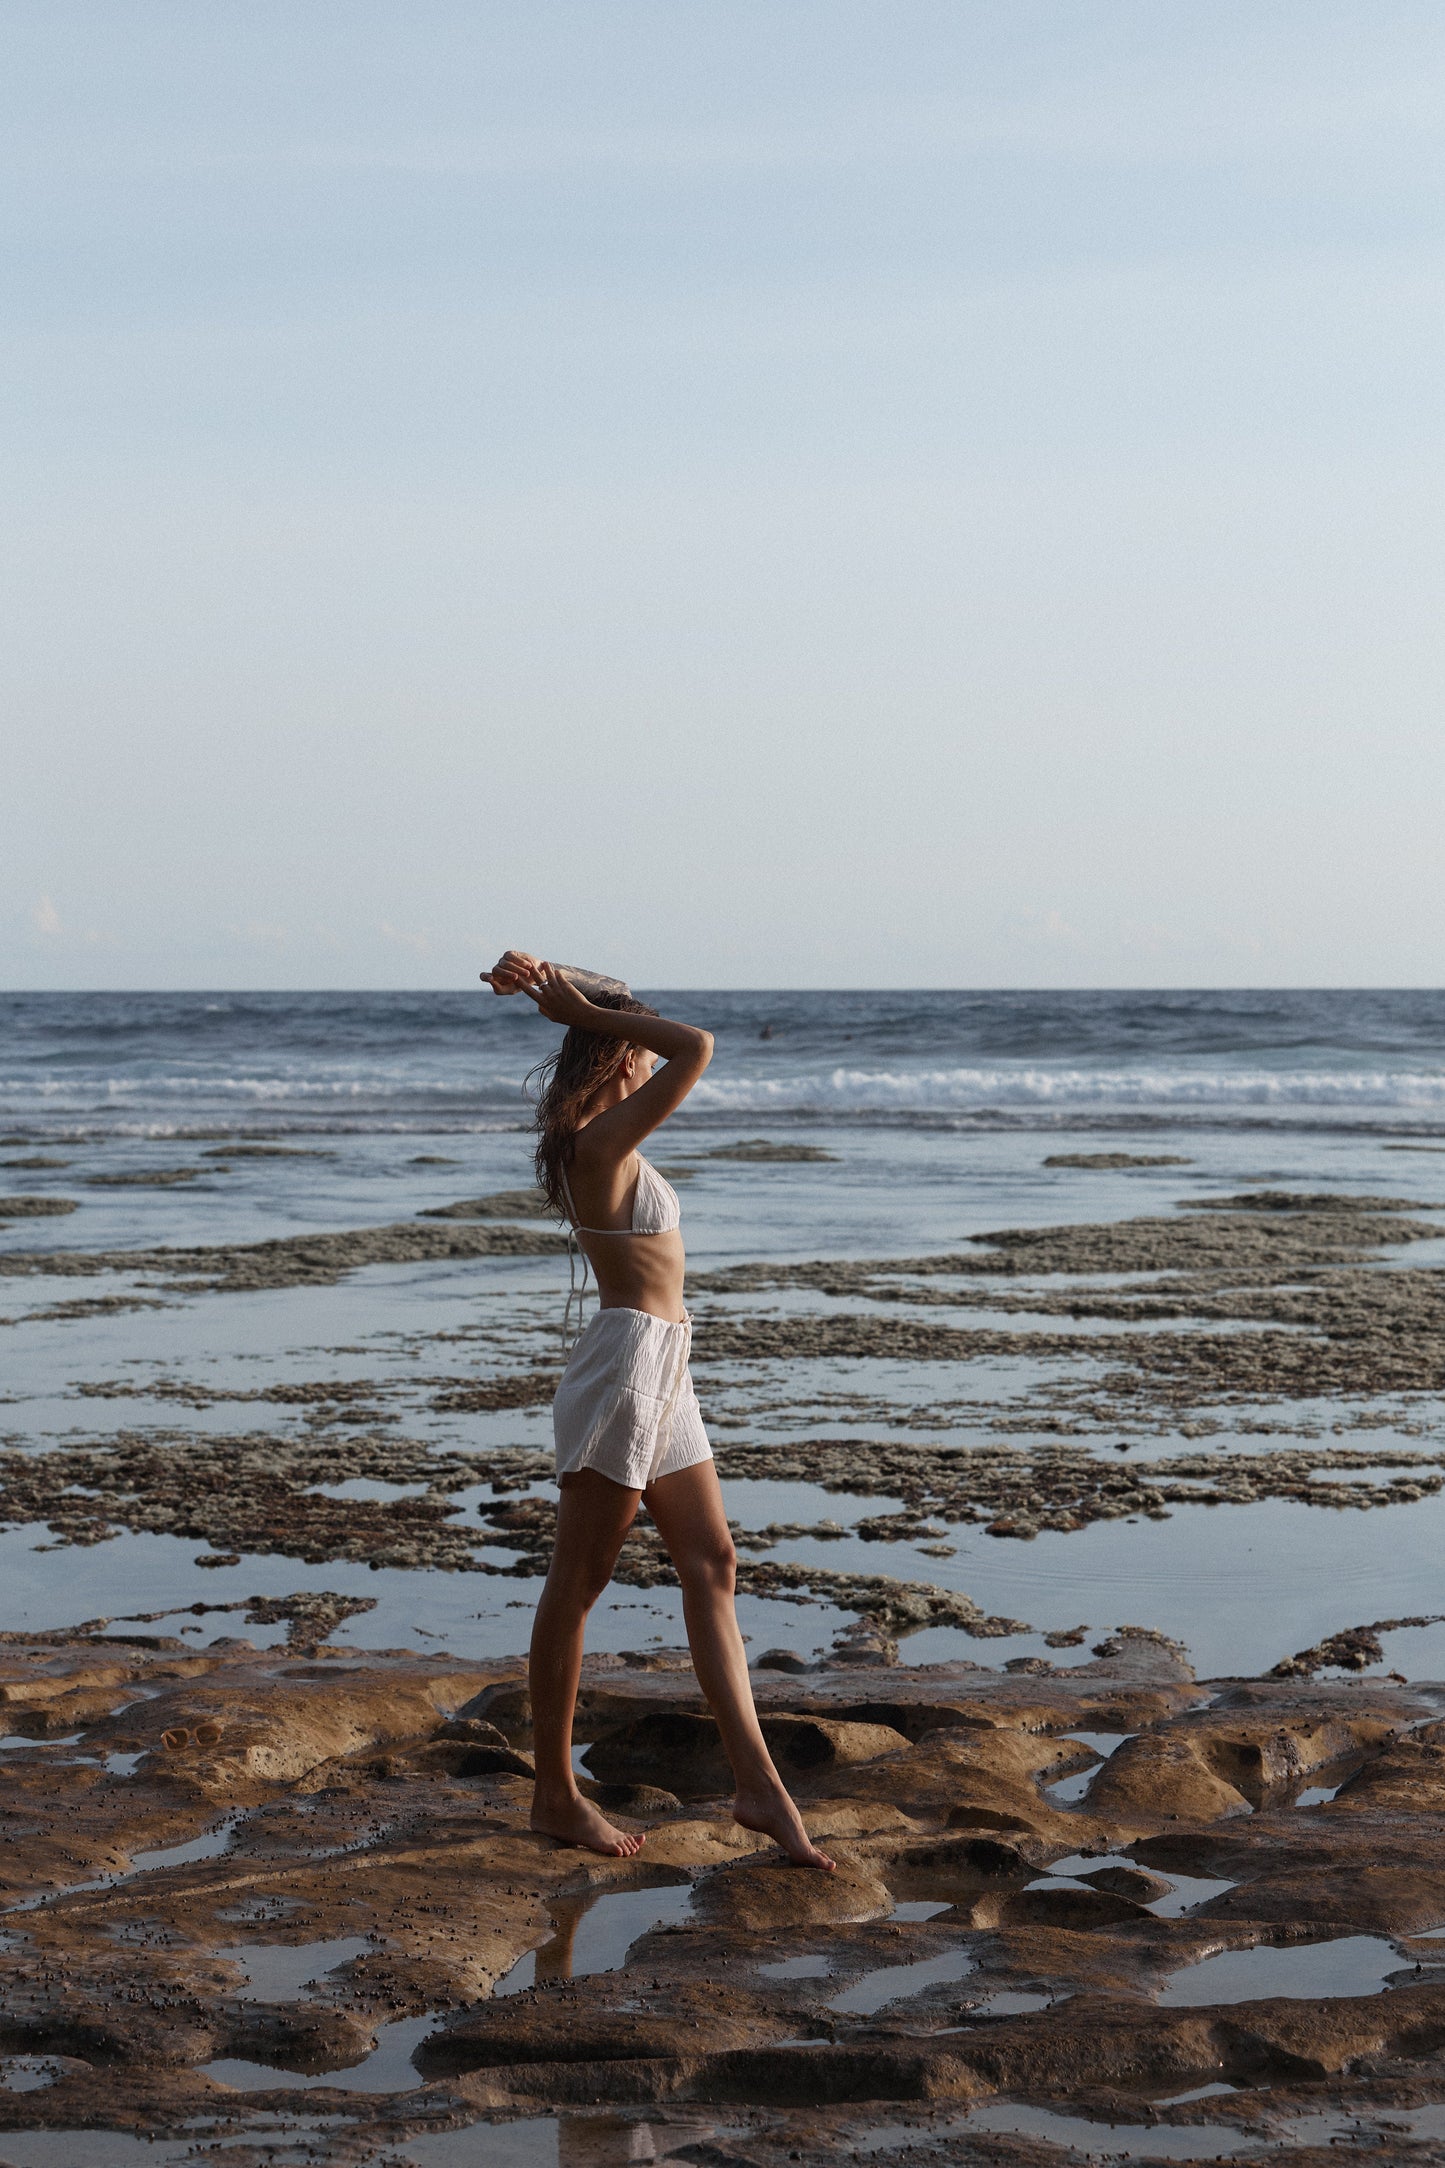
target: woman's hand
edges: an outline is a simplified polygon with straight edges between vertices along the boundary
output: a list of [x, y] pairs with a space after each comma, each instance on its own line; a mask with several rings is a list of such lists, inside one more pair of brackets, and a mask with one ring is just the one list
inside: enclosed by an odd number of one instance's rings
[[520, 992], [530, 997], [545, 1018], [568, 1026], [595, 1026], [599, 1015], [606, 1017], [609, 1012], [597, 1010], [557, 966], [524, 952], [508, 950], [491, 972], [481, 974], [483, 982], [491, 985], [495, 994], [504, 995]]
[[599, 1009], [589, 1001], [558, 967], [548, 962], [538, 964], [536, 981], [524, 989], [534, 999], [541, 1014], [549, 1020], [569, 1026], [594, 1028], [599, 1015], [605, 1016], [610, 1013]]
[[527, 953], [510, 949], [505, 952], [491, 972], [480, 973], [481, 980], [490, 985], [496, 995], [509, 995], [520, 991], [531, 993], [543, 966], [541, 960]]

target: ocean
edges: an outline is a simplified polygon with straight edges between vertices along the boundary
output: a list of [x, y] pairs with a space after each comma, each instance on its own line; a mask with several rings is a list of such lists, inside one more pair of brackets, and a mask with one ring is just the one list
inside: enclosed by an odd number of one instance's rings
[[[667, 1012], [705, 1020], [718, 1039], [717, 1058], [680, 1121], [729, 1121], [744, 1115], [857, 1126], [912, 1124], [974, 1129], [1165, 1125], [1414, 1128], [1445, 1119], [1445, 992], [647, 992]], [[323, 1128], [343, 1133], [477, 1130], [518, 1120], [524, 1075], [551, 1043], [550, 1029], [520, 997], [500, 1001], [485, 991], [456, 993], [0, 994], [0, 1117], [13, 1129], [39, 1122], [83, 1134], [165, 1135], [197, 1126]]]
[[[650, 1152], [682, 1173], [703, 1404], [723, 1445], [729, 1507], [754, 1557], [814, 1575], [798, 1602], [760, 1578], [739, 1603], [752, 1644], [819, 1652], [855, 1620], [847, 1574], [944, 1591], [1020, 1628], [991, 1641], [933, 1619], [899, 1638], [901, 1659], [1072, 1660], [1049, 1635], [1136, 1626], [1183, 1642], [1202, 1675], [1256, 1672], [1333, 1632], [1444, 1610], [1445, 1514], [1436, 1476], [1445, 1374], [1431, 1375], [1429, 1347], [1399, 1390], [1334, 1367], [1317, 1391], [1205, 1379], [1194, 1398], [1118, 1380], [1110, 1355], [1159, 1332], [1228, 1360], [1230, 1335], [1337, 1347], [1339, 1331], [1309, 1302], [1379, 1284], [1433, 1297], [1445, 1252], [1444, 992], [648, 992], [655, 1005], [715, 1032], [713, 1067]], [[547, 1406], [460, 1407], [465, 1385], [554, 1361], [566, 1263], [554, 1252], [364, 1260], [303, 1284], [210, 1287], [133, 1253], [225, 1248], [408, 1225], [529, 1183], [526, 1077], [557, 1037], [528, 1003], [465, 993], [0, 995], [0, 1189], [19, 1215], [0, 1218], [0, 1418], [10, 1473], [0, 1542], [0, 1630], [20, 1630], [321, 1589], [372, 1603], [337, 1630], [340, 1641], [495, 1652], [524, 1646], [537, 1562], [496, 1539], [488, 1456], [546, 1451]], [[366, 1471], [311, 1486], [371, 1509], [428, 1493], [414, 1453], [471, 1455], [474, 1481], [445, 1490], [452, 1519], [478, 1516], [476, 1571], [307, 1552], [282, 1533], [235, 1556], [162, 1501], [86, 1470], [70, 1494], [98, 1500], [90, 1533], [57, 1532], [52, 1501], [68, 1459], [139, 1438], [156, 1454], [211, 1454], [209, 1481], [250, 1465], [236, 1440], [270, 1438], [289, 1455], [367, 1436]], [[1002, 1230], [1255, 1228], [1268, 1198], [1316, 1199], [1342, 1212], [1381, 1196], [1415, 1231], [1406, 1250], [1306, 1256], [1289, 1277], [1213, 1250], [1209, 1269], [1143, 1269], [1095, 1236], [1095, 1266], [1043, 1262], [1002, 1282], [969, 1274], [970, 1246]], [[828, 1488], [875, 1445], [988, 1456], [1025, 1450], [1186, 1469], [1168, 1498], [1108, 1517], [1001, 1513], [911, 1527], [898, 1489]], [[594, 1616], [594, 1647], [674, 1646], [682, 1637], [674, 1591], [621, 1585]], [[1386, 1625], [1370, 1668], [1445, 1676], [1445, 1627]], [[1338, 1457], [1207, 1501], [1212, 1466], [1239, 1471], [1285, 1449]], [[994, 1339], [919, 1360], [917, 1332], [981, 1320]], [[1337, 1458], [1364, 1445], [1374, 1458], [1351, 1472]]]

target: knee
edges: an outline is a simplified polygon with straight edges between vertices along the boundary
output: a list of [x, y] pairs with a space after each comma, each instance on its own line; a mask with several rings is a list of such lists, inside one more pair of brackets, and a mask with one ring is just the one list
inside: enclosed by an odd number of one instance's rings
[[735, 1590], [737, 1558], [733, 1541], [726, 1531], [720, 1531], [690, 1552], [684, 1560], [679, 1562], [679, 1575], [685, 1587], [701, 1592], [731, 1594]]
[[590, 1612], [609, 1586], [616, 1560], [615, 1552], [604, 1555], [593, 1552], [580, 1557], [573, 1555], [564, 1559], [555, 1554], [548, 1575], [549, 1585], [554, 1592], [584, 1612]]

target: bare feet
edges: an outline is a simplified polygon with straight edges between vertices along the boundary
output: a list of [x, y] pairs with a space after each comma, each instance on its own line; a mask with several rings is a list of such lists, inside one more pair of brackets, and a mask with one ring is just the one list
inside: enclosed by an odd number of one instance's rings
[[533, 1831], [610, 1856], [630, 1857], [640, 1851], [645, 1841], [645, 1834], [624, 1832], [610, 1823], [597, 1808], [578, 1793], [542, 1803], [535, 1796], [529, 1825]]
[[738, 1791], [733, 1804], [734, 1819], [743, 1827], [772, 1837], [794, 1863], [827, 1872], [834, 1871], [836, 1863], [813, 1844], [807, 1833], [798, 1810], [787, 1791], [780, 1785], [773, 1789], [754, 1792]]

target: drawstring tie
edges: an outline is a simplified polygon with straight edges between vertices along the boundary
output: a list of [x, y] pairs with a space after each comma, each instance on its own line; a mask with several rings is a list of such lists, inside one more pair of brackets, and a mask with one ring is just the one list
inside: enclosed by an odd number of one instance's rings
[[671, 1385], [658, 1426], [658, 1444], [649, 1478], [654, 1476], [670, 1445], [674, 1417], [683, 1389], [688, 1377], [693, 1323], [690, 1313], [684, 1312], [679, 1339], [678, 1354]]
[[[569, 1270], [569, 1286], [562, 1324], [562, 1359], [565, 1364], [582, 1331], [584, 1301], [588, 1286], [588, 1262], [586, 1253], [581, 1250], [573, 1225], [569, 1222], [567, 1230], [567, 1247]], [[572, 1315], [574, 1302], [576, 1306], [576, 1329], [572, 1330]], [[578, 1272], [579, 1260], [581, 1269], [579, 1279]]]

